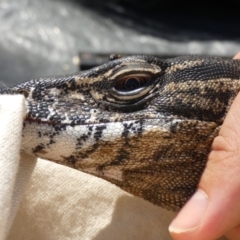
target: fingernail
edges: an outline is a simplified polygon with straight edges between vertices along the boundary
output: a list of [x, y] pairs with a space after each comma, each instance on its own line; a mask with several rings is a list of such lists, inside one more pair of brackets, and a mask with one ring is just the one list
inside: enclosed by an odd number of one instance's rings
[[205, 192], [199, 189], [196, 192], [182, 209], [175, 219], [172, 222], [169, 227], [169, 231], [173, 233], [181, 233], [193, 230], [198, 226], [206, 211], [208, 203], [208, 198]]

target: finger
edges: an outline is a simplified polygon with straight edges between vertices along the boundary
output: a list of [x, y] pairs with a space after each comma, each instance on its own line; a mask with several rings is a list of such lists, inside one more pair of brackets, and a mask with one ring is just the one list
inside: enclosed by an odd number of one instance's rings
[[239, 202], [240, 196], [240, 94], [238, 94], [231, 107], [218, 136], [214, 140], [205, 171], [202, 176], [199, 185], [199, 189], [185, 206], [170, 226], [169, 229], [174, 239], [178, 240], [185, 239], [193, 240], [208, 239], [216, 239], [232, 229], [240, 223], [240, 200]]

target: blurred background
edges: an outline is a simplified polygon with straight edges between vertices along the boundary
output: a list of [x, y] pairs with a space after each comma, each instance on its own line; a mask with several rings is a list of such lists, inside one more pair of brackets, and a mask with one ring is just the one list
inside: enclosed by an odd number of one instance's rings
[[183, 0], [179, 1], [169, 0], [149, 0], [145, 1], [129, 0], [107, 0], [103, 1], [87, 0], [0, 0], [0, 88], [35, 78], [51, 75], [60, 75], [75, 72], [80, 69], [86, 69], [102, 63], [107, 60], [109, 54], [116, 53], [121, 55], [140, 54], [148, 54], [166, 58], [189, 54], [215, 55], [225, 57], [231, 57], [240, 50], [240, 23], [238, 2], [233, 0], [225, 1], [214, 1], [208, 2]]

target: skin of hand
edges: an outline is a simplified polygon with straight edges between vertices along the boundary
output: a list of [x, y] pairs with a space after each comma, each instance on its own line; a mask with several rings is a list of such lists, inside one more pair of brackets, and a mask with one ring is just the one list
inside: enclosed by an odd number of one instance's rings
[[[198, 189], [195, 193], [182, 209], [170, 225], [169, 230], [171, 235], [174, 240], [214, 240], [224, 235], [230, 240], [240, 240], [240, 94], [239, 92], [231, 106], [217, 137], [214, 139], [206, 167], [199, 184]], [[234, 58], [236, 59], [240, 59], [240, 51]]]

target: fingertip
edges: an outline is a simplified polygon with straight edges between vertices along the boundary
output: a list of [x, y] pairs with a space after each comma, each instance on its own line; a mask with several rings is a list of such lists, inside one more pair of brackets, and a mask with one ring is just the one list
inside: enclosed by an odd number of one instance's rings
[[196, 192], [186, 204], [177, 216], [172, 222], [169, 227], [169, 231], [172, 233], [178, 233], [176, 234], [192, 231], [196, 228], [197, 228], [205, 214], [207, 208], [208, 202], [208, 198], [205, 192], [200, 189], [196, 191]]

